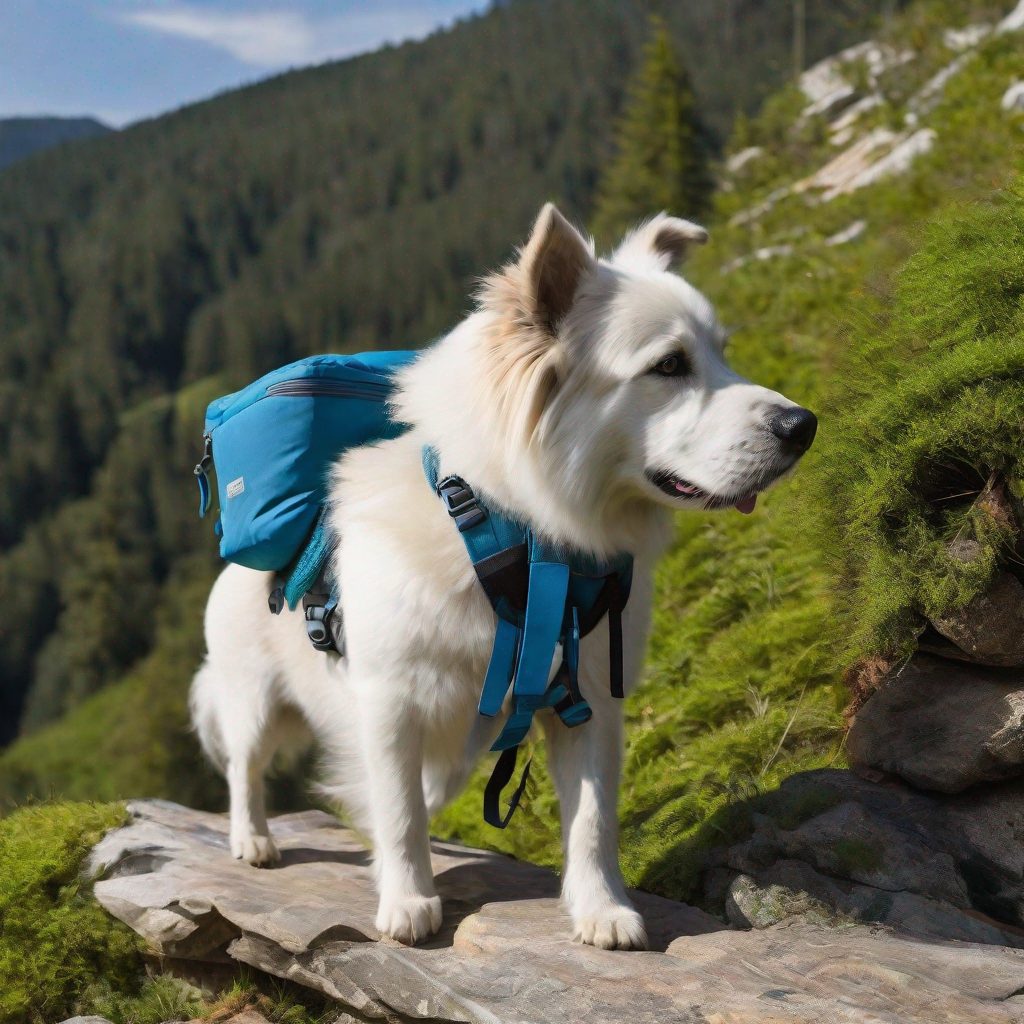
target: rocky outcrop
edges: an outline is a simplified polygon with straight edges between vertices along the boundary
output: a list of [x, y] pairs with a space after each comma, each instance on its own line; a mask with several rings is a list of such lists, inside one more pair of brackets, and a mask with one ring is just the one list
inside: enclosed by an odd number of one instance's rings
[[924, 938], [988, 943], [1024, 948], [1024, 781], [952, 797], [927, 794], [896, 783], [877, 784], [842, 770], [807, 772], [790, 778], [775, 792], [760, 799], [753, 810], [749, 837], [714, 854], [705, 878], [708, 899], [723, 902], [730, 921], [737, 926], [768, 927], [793, 917], [803, 920], [873, 922], [898, 929], [901, 933]]
[[1001, 667], [1024, 666], [1024, 585], [1010, 572], [998, 571], [987, 588], [964, 606], [933, 617], [930, 622], [939, 633], [954, 644], [960, 650], [949, 654], [980, 664]]
[[905, 173], [918, 157], [930, 151], [936, 138], [934, 130], [926, 128], [898, 133], [883, 127], [878, 127], [857, 141], [813, 174], [796, 185], [794, 192], [820, 191], [820, 199], [825, 202], [868, 186], [888, 177]]
[[[808, 894], [804, 913], [759, 917], [756, 928], [737, 932], [695, 908], [638, 892], [634, 896], [647, 918], [654, 951], [642, 953], [608, 952], [571, 943], [552, 872], [487, 852], [441, 843], [433, 845], [434, 866], [446, 910], [445, 930], [427, 946], [409, 949], [379, 938], [373, 926], [374, 900], [365, 853], [353, 835], [324, 813], [310, 812], [277, 818], [271, 825], [283, 859], [276, 869], [260, 870], [230, 859], [225, 818], [159, 802], [132, 803], [132, 822], [104, 838], [90, 859], [100, 903], [143, 936], [164, 966], [239, 963], [296, 982], [337, 1000], [340, 1019], [449, 1022], [618, 1022], [670, 1024], [899, 1021], [1018, 1022], [1024, 1018], [1024, 951], [976, 943], [979, 935], [1005, 937], [999, 926], [964, 912], [961, 925], [970, 941], [941, 941], [844, 920]], [[992, 899], [1016, 900], [1016, 889], [999, 854], [994, 820], [985, 822], [996, 867], [972, 883], [949, 867], [938, 876], [947, 887], [935, 900], [988, 885]], [[732, 867], [725, 866], [737, 920], [752, 909], [766, 837], [762, 831]], [[895, 851], [861, 859], [866, 885], [906, 876]], [[818, 833], [851, 823], [822, 821], [820, 811], [794, 824], [790, 853]], [[925, 873], [924, 853], [907, 838], [918, 872]], [[827, 865], [804, 860], [805, 869], [824, 876]], [[822, 778], [813, 784], [833, 792], [836, 781]], [[967, 935], [972, 919], [979, 931]]]
[[1004, 780], [1024, 774], [1024, 670], [999, 671], [963, 664], [928, 655], [917, 655], [905, 666], [895, 672], [857, 713], [846, 743], [851, 762], [862, 772], [895, 775], [918, 787], [950, 793], [959, 792], [978, 783]]

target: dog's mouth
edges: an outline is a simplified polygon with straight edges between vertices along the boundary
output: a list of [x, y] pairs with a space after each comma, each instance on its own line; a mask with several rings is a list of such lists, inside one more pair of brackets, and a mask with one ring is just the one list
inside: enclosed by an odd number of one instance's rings
[[753, 513], [756, 503], [757, 491], [730, 497], [713, 494], [682, 478], [665, 471], [647, 471], [647, 478], [665, 494], [674, 499], [700, 502], [702, 509], [710, 510], [734, 507], [743, 514]]

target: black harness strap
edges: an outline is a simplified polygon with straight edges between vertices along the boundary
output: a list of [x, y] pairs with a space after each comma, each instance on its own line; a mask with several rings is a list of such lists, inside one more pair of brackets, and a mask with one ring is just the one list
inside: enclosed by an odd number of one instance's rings
[[514, 775], [519, 747], [517, 745], [501, 752], [485, 788], [483, 804], [483, 814], [486, 822], [496, 828], [504, 829], [513, 816], [528, 783], [532, 759], [525, 765], [518, 785], [510, 797], [508, 809], [503, 815], [500, 809], [500, 796], [502, 791]]

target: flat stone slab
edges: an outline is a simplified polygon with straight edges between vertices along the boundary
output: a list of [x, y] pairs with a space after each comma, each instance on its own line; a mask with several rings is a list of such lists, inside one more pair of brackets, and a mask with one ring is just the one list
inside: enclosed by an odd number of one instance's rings
[[637, 891], [633, 896], [647, 919], [653, 952], [602, 951], [573, 943], [553, 872], [499, 855], [441, 842], [433, 843], [434, 868], [445, 909], [445, 928], [430, 944], [412, 949], [379, 937], [373, 925], [375, 905], [367, 854], [354, 834], [320, 811], [276, 817], [271, 827], [283, 859], [274, 869], [256, 869], [229, 857], [226, 819], [160, 801], [130, 803], [133, 822], [107, 835], [93, 852], [90, 868], [100, 877], [94, 891], [101, 904], [144, 937], [157, 955], [194, 961], [236, 961], [325, 993], [361, 1020], [448, 1022], [695, 1024], [866, 1022], [1024, 1022], [1024, 952], [999, 946], [902, 938], [887, 930], [857, 925], [830, 927], [796, 919], [758, 931], [735, 931], [695, 908]]

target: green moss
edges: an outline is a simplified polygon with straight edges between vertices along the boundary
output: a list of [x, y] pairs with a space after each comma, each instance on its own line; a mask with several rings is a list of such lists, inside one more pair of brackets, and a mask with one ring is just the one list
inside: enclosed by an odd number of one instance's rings
[[78, 1001], [79, 1008], [119, 1024], [160, 1024], [167, 1021], [181, 1021], [206, 1016], [210, 1009], [198, 990], [184, 982], [169, 976], [158, 976], [152, 978], [130, 979], [127, 989], [108, 978], [98, 979], [88, 986]]
[[[826, 451], [818, 485], [837, 497], [829, 521], [846, 574], [845, 616], [850, 623], [849, 656], [909, 649], [921, 620], [967, 604], [988, 583], [1001, 558], [1010, 557], [1017, 536], [1011, 523], [994, 520], [971, 505], [992, 479], [1021, 476], [1019, 441], [1024, 389], [1024, 191], [1018, 186], [984, 201], [952, 210], [934, 219], [919, 250], [902, 271], [883, 335], [866, 337], [851, 359], [844, 383], [848, 407]], [[982, 557], [968, 564], [949, 557], [946, 543], [964, 535], [980, 542]]]
[[865, 841], [853, 838], [836, 841], [832, 849], [832, 853], [842, 870], [850, 876], [855, 878], [859, 875], [869, 875], [880, 870], [884, 865], [884, 853], [876, 846]]
[[51, 1022], [70, 1016], [80, 1005], [79, 999], [100, 979], [109, 987], [130, 992], [140, 989], [140, 942], [130, 930], [113, 919], [90, 898], [90, 885], [79, 876], [85, 857], [104, 832], [125, 822], [126, 815], [122, 805], [66, 803], [21, 808], [0, 822], [0, 980], [0, 1023]]
[[838, 791], [822, 787], [818, 789], [807, 789], [802, 791], [795, 797], [783, 800], [781, 794], [773, 794], [765, 809], [780, 829], [793, 830], [805, 822], [825, 813], [842, 802], [843, 797]]

